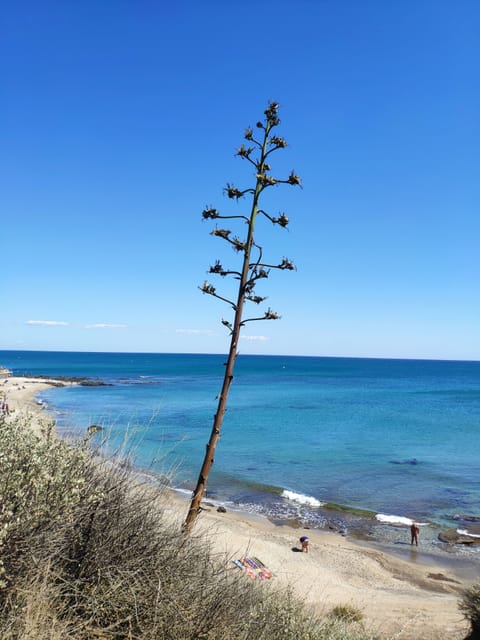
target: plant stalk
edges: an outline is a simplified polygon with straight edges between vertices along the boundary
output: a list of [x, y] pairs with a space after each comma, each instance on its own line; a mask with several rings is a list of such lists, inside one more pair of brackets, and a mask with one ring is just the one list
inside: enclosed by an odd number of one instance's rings
[[[258, 212], [258, 201], [263, 188], [262, 180], [257, 177], [256, 183], [248, 225], [248, 234], [245, 249], [234, 319], [232, 328], [230, 345], [222, 387], [218, 400], [217, 410], [214, 419], [210, 438], [206, 446], [206, 450], [203, 462], [184, 525], [182, 530], [186, 536], [190, 533], [194, 523], [201, 510], [201, 502], [205, 493], [208, 477], [214, 462], [214, 456], [216, 447], [220, 438], [220, 433], [227, 404], [227, 400], [233, 377], [234, 368], [237, 355], [237, 349], [241, 331], [243, 310], [245, 299], [245, 289], [249, 276], [251, 253], [253, 243], [255, 222]], [[260, 158], [257, 168], [257, 175], [263, 175], [267, 151], [268, 138], [271, 127], [271, 123], [267, 121], [264, 130], [264, 136]]]

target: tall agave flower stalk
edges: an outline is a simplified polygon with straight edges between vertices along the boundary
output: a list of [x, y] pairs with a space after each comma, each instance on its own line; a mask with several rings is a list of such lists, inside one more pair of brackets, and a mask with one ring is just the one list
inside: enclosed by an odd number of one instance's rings
[[218, 405], [205, 455], [184, 525], [184, 533], [189, 533], [201, 509], [201, 501], [204, 495], [209, 474], [214, 461], [214, 456], [227, 404], [228, 395], [233, 378], [234, 368], [241, 329], [247, 322], [279, 319], [279, 315], [269, 307], [260, 317], [242, 318], [246, 301], [259, 305], [267, 298], [255, 295], [255, 288], [258, 281], [269, 277], [270, 269], [287, 270], [295, 270], [294, 264], [285, 257], [279, 264], [264, 264], [262, 248], [255, 241], [255, 227], [258, 215], [265, 218], [275, 225], [286, 228], [290, 220], [283, 212], [274, 217], [259, 207], [260, 198], [265, 190], [281, 184], [301, 186], [300, 178], [292, 171], [286, 180], [273, 177], [270, 172], [269, 157], [272, 153], [287, 146], [284, 138], [276, 136], [272, 132], [280, 123], [278, 116], [278, 103], [271, 102], [264, 113], [264, 121], [256, 123], [256, 128], [261, 134], [256, 138], [252, 129], [248, 128], [244, 136], [248, 146], [242, 144], [236, 155], [252, 164], [255, 170], [255, 186], [242, 190], [229, 183], [224, 190], [228, 198], [236, 201], [250, 199], [250, 215], [221, 215], [215, 208], [207, 208], [202, 212], [203, 220], [214, 220], [237, 219], [247, 223], [247, 234], [245, 240], [233, 235], [229, 229], [215, 228], [211, 233], [232, 245], [233, 249], [244, 256], [241, 271], [225, 270], [218, 259], [208, 272], [224, 277], [229, 276], [239, 279], [237, 300], [231, 300], [219, 294], [214, 286], [207, 281], [200, 287], [202, 292], [217, 298], [230, 305], [234, 312], [233, 322], [222, 319], [222, 324], [230, 330], [230, 345], [221, 392], [218, 397]]

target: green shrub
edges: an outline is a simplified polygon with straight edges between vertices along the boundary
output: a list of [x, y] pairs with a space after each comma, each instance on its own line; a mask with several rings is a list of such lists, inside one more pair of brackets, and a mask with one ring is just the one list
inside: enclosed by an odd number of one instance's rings
[[329, 613], [329, 617], [335, 619], [343, 621], [349, 623], [355, 622], [359, 622], [363, 619], [363, 615], [361, 611], [352, 605], [348, 604], [344, 604], [335, 606]]
[[69, 447], [66, 442], [54, 437], [52, 424], [46, 424], [40, 436], [34, 433], [27, 418], [18, 418], [8, 423], [2, 416], [0, 424], [0, 542], [2, 553], [0, 560], [1, 586], [5, 587], [9, 579], [9, 573], [17, 574], [24, 558], [23, 548], [32, 536], [40, 536], [45, 527], [51, 527], [58, 520], [62, 521], [71, 516], [77, 505], [83, 500], [96, 500], [95, 494], [85, 490], [86, 482], [93, 465], [91, 458], [85, 449]]

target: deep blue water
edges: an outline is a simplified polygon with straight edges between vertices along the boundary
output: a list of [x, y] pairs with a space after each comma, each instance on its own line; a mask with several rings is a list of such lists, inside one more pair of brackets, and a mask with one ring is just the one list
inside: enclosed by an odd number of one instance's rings
[[[208, 486], [210, 496], [280, 515], [298, 512], [314, 524], [316, 516], [315, 500], [446, 524], [454, 513], [480, 514], [480, 362], [461, 362], [267, 356], [239, 356], [222, 432]], [[103, 380], [113, 386], [54, 388], [41, 395], [54, 413], [59, 431], [83, 430], [92, 423], [104, 425], [105, 431], [95, 436], [99, 441], [109, 434], [107, 447], [113, 452], [124, 448], [133, 452], [137, 466], [155, 473], [174, 472], [173, 485], [192, 488], [205, 451], [223, 375], [225, 355], [84, 353], [4, 351], [0, 353], [0, 363], [19, 375], [82, 376]], [[295, 500], [286, 499], [285, 489], [297, 495]]]

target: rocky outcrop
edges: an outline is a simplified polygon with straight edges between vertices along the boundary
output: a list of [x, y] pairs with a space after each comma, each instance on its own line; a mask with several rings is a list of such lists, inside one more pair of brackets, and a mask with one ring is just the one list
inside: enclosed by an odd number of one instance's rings
[[470, 536], [464, 533], [459, 532], [454, 529], [447, 529], [439, 533], [438, 538], [443, 542], [451, 544], [474, 545], [480, 545], [480, 537], [476, 537]]

